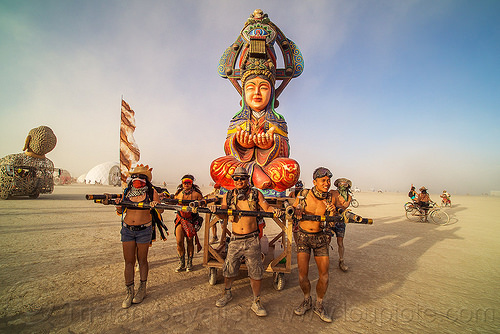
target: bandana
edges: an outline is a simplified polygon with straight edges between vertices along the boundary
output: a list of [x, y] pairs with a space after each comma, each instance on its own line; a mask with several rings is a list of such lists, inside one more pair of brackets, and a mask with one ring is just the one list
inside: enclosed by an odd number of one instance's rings
[[316, 186], [315, 186], [311, 189], [312, 191], [314, 196], [319, 199], [323, 200], [327, 198], [328, 194], [328, 192], [322, 192], [316, 189]]
[[133, 179], [132, 182], [132, 186], [137, 189], [142, 187], [146, 185], [146, 181], [141, 179]]
[[126, 198], [140, 196], [146, 193], [148, 188], [147, 185], [146, 186], [139, 188], [132, 187], [128, 193], [127, 194]]
[[348, 199], [348, 192], [347, 188], [343, 187], [339, 187], [338, 190], [340, 194], [344, 199], [346, 202]]
[[247, 200], [248, 196], [247, 197], [249, 188], [247, 185], [247, 187], [240, 189], [237, 190], [237, 200]]

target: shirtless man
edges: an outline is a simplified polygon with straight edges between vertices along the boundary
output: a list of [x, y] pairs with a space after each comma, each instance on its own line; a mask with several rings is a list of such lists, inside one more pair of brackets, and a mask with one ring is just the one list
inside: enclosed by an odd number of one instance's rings
[[[198, 251], [202, 248], [196, 232], [201, 228], [201, 218], [197, 213], [177, 211], [175, 221], [175, 233], [177, 245], [177, 249], [179, 258], [179, 264], [175, 271], [175, 272], [179, 272], [185, 269], [188, 272], [192, 270], [192, 261], [194, 253], [194, 246], [193, 239], [196, 239]], [[184, 200], [201, 200], [203, 197], [201, 191], [197, 185], [193, 184], [194, 178], [192, 175], [188, 174], [182, 177], [181, 182], [174, 196], [175, 199]], [[187, 245], [187, 263], [185, 260], [185, 252], [184, 239], [186, 239]]]
[[[314, 253], [314, 257], [318, 270], [319, 277], [316, 287], [316, 302], [313, 310], [324, 322], [332, 322], [332, 318], [326, 312], [323, 305], [323, 299], [327, 289], [329, 280], [329, 245], [331, 237], [326, 234], [321, 227], [320, 222], [301, 220], [299, 223], [299, 230], [297, 233], [296, 245], [297, 249], [297, 261], [299, 273], [299, 283], [304, 295], [304, 301], [293, 311], [297, 315], [303, 315], [312, 308], [311, 285], [308, 276], [311, 249]], [[330, 191], [332, 173], [327, 168], [319, 167], [313, 172], [313, 182], [314, 186], [306, 195], [303, 191], [300, 196], [295, 199], [294, 204], [296, 217], [300, 220], [303, 214], [318, 215], [327, 215], [335, 212], [335, 206], [332, 200], [334, 191]]]
[[[340, 178], [335, 180], [334, 184], [337, 188], [337, 190], [333, 190], [332, 195], [332, 202], [335, 206], [337, 214], [340, 209], [344, 210], [348, 208], [351, 202], [352, 198], [350, 194], [350, 189], [352, 182], [345, 178]], [[342, 271], [346, 272], [348, 268], [344, 261], [344, 246], [343, 242], [345, 233], [345, 229], [346, 225], [345, 222], [336, 222], [335, 224], [334, 231], [336, 236], [338, 248], [339, 258], [339, 267]]]
[[[240, 265], [240, 258], [245, 255], [245, 262], [248, 269], [248, 273], [254, 298], [251, 309], [258, 316], [266, 316], [267, 312], [261, 303], [260, 296], [261, 285], [264, 269], [262, 261], [260, 241], [258, 237], [259, 233], [257, 218], [245, 216], [235, 217], [231, 216], [232, 222], [232, 234], [223, 268], [225, 288], [223, 296], [216, 301], [216, 307], [224, 307], [232, 298], [231, 287], [233, 282], [238, 274]], [[231, 209], [256, 211], [260, 208], [267, 212], [274, 212], [278, 217], [284, 213], [281, 210], [271, 207], [264, 198], [261, 192], [256, 189], [249, 186], [249, 175], [243, 167], [237, 167], [232, 176], [234, 182], [235, 188], [224, 195], [221, 205], [222, 209]], [[211, 204], [210, 208], [212, 212], [215, 212], [216, 206]]]

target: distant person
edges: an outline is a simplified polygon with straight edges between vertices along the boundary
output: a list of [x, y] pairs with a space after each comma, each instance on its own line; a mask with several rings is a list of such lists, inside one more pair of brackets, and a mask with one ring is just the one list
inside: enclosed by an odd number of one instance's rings
[[417, 194], [415, 186], [414, 187], [412, 183], [411, 188], [408, 194], [408, 195], [412, 201], [416, 201], [417, 195], [419, 194]]
[[424, 187], [426, 186], [422, 186], [419, 190], [420, 192], [417, 197], [417, 205], [424, 211], [426, 216], [427, 216], [427, 211], [429, 210], [431, 201], [429, 194], [427, 192], [427, 188]]
[[[122, 304], [122, 308], [128, 308], [133, 303], [141, 303], [146, 295], [146, 286], [149, 270], [147, 257], [150, 244], [152, 240], [152, 214], [150, 209], [130, 207], [116, 206], [116, 212], [122, 215], [122, 220], [121, 237], [125, 267], [124, 273], [127, 295]], [[151, 183], [152, 176], [151, 169], [146, 165], [139, 165], [129, 172], [131, 179], [123, 194], [123, 202], [141, 202], [148, 203], [153, 209], [159, 202], [159, 195]], [[134, 296], [134, 269], [136, 258], [139, 264], [140, 280], [140, 287]], [[109, 203], [110, 197], [105, 198], [105, 204]], [[164, 211], [160, 209], [154, 209], [160, 214]], [[119, 203], [121, 199], [115, 199], [115, 203]]]
[[[194, 240], [197, 244], [197, 251], [201, 250], [201, 245], [197, 233], [201, 226], [203, 219], [198, 213], [191, 212], [177, 211], [174, 223], [175, 223], [175, 233], [177, 245], [177, 249], [179, 258], [179, 263], [174, 272], [178, 272], [185, 270], [188, 272], [192, 270], [192, 262], [194, 254]], [[203, 197], [202, 193], [199, 187], [194, 184], [194, 175], [187, 174], [182, 177], [181, 182], [178, 186], [174, 198], [180, 200], [201, 200]], [[185, 249], [184, 240], [186, 240], [187, 247]], [[187, 262], [186, 259], [186, 251], [187, 253]]]
[[443, 192], [440, 196], [442, 199], [442, 204], [445, 206], [451, 206], [451, 195], [445, 190], [443, 190]]

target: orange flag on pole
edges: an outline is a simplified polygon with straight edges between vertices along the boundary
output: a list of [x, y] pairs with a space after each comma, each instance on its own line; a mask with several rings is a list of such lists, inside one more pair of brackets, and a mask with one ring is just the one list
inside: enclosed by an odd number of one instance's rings
[[135, 122], [135, 112], [130, 108], [129, 104], [122, 99], [121, 112], [120, 141], [120, 164], [122, 188], [126, 188], [126, 181], [128, 176], [128, 172], [135, 163], [136, 165], [140, 158], [140, 151], [133, 135], [136, 127]]

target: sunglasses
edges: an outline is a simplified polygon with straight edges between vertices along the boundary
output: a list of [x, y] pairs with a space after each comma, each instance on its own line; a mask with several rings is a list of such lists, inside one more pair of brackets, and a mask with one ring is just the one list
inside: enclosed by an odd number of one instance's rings
[[131, 179], [135, 179], [138, 178], [143, 180], [147, 180], [147, 176], [140, 174], [132, 174], [131, 177]]
[[232, 180], [237, 181], [242, 181], [247, 180], [247, 177], [241, 177], [237, 176], [232, 178], [234, 179]]

